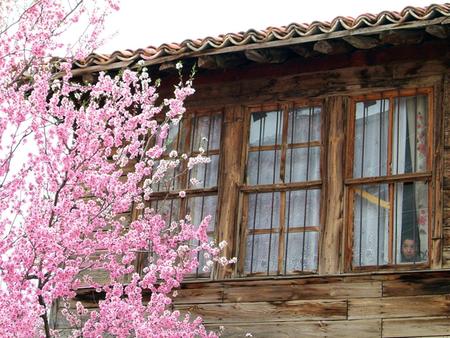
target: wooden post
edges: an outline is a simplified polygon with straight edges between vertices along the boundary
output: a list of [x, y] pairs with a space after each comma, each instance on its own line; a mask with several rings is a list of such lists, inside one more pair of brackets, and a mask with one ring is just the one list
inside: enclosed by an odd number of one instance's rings
[[[238, 208], [239, 194], [239, 185], [242, 181], [241, 176], [241, 158], [243, 135], [243, 120], [244, 110], [242, 106], [225, 107], [223, 130], [222, 128], [221, 161], [220, 169], [221, 175], [219, 185], [220, 194], [218, 200], [218, 204], [220, 207], [218, 221], [217, 237], [219, 242], [224, 240], [229, 243], [224, 251], [224, 255], [230, 258], [236, 256], [237, 243], [235, 243], [236, 238], [235, 234], [239, 207]], [[221, 279], [231, 277], [234, 267], [230, 265], [224, 268], [218, 268], [217, 273], [217, 279]]]
[[344, 223], [344, 170], [345, 148], [345, 133], [347, 105], [347, 99], [342, 96], [326, 98], [324, 106], [324, 113], [326, 114], [328, 123], [327, 157], [326, 162], [327, 174], [324, 180], [325, 198], [323, 202], [326, 206], [326, 215], [323, 228], [320, 246], [319, 269], [319, 274], [335, 274], [341, 272], [342, 268], [342, 260], [340, 254], [342, 251]]
[[448, 177], [448, 168], [445, 167], [443, 159], [448, 151], [445, 146], [444, 137], [446, 130], [443, 129], [449, 126], [444, 123], [445, 119], [449, 114], [449, 96], [450, 90], [449, 79], [449, 75], [445, 75], [441, 83], [436, 85], [434, 89], [434, 94], [431, 98], [433, 105], [430, 109], [433, 109], [433, 126], [434, 146], [432, 156], [433, 179], [431, 183], [433, 188], [432, 191], [433, 193], [432, 200], [428, 202], [432, 204], [434, 212], [430, 215], [432, 223], [431, 234], [431, 245], [430, 249], [431, 253], [431, 259], [430, 264], [431, 268], [436, 269], [441, 268], [443, 263], [443, 246], [449, 246], [445, 241], [443, 229], [445, 222], [443, 209], [447, 206], [443, 201], [443, 193], [446, 187], [444, 185], [445, 178]]

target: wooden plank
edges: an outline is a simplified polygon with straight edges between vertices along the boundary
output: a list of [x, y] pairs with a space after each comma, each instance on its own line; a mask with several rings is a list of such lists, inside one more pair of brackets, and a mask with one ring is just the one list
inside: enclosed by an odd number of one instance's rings
[[326, 162], [327, 176], [324, 177], [326, 189], [326, 199], [323, 203], [326, 207], [326, 218], [321, 238], [319, 260], [319, 274], [329, 274], [338, 273], [341, 268], [341, 259], [340, 252], [342, 247], [344, 220], [344, 167], [345, 133], [341, 131], [345, 129], [346, 122], [345, 118], [348, 106], [346, 97], [332, 97], [325, 100], [324, 111], [329, 120], [329, 124], [327, 148], [328, 157]]
[[444, 243], [442, 234], [443, 230], [443, 206], [442, 202], [443, 168], [443, 118], [445, 109], [444, 104], [445, 87], [447, 81], [444, 79], [444, 86], [440, 83], [435, 86], [431, 97], [429, 97], [428, 104], [433, 126], [429, 148], [430, 152], [429, 159], [429, 165], [433, 170], [433, 180], [431, 183], [431, 191], [429, 204], [431, 227], [429, 236], [430, 264], [430, 268], [440, 268], [442, 265], [442, 247]]
[[330, 299], [368, 297], [381, 297], [381, 282], [376, 281], [366, 282], [347, 283], [343, 282], [335, 283], [331, 283], [296, 285], [282, 285], [271, 284], [259, 285], [257, 284], [244, 287], [229, 287], [224, 289], [224, 302], [247, 302], [270, 301], [297, 300]]
[[264, 49], [260, 50], [254, 49], [256, 50], [247, 50], [243, 52], [246, 58], [252, 61], [259, 63], [282, 63], [286, 61], [290, 55], [289, 50], [285, 49]]
[[444, 336], [450, 335], [450, 321], [449, 317], [432, 317], [430, 318], [413, 318], [391, 319], [383, 319], [383, 333], [382, 337], [403, 337]]
[[316, 42], [313, 47], [314, 51], [316, 51], [323, 54], [331, 54], [329, 55], [337, 54], [341, 54], [349, 52], [352, 48], [345, 42], [341, 40], [323, 40]]
[[[332, 337], [336, 338], [359, 337], [373, 338], [381, 336], [381, 320], [355, 320], [353, 321], [306, 321], [284, 322], [257, 322], [249, 324], [229, 325], [225, 324], [223, 333], [220, 337], [245, 337], [246, 333], [251, 333], [254, 338], [283, 338], [300, 337], [304, 338], [315, 337]], [[220, 326], [218, 325], [207, 325], [207, 328], [218, 331]]]
[[[242, 181], [242, 144], [244, 137], [242, 132], [243, 128], [243, 109], [240, 105], [230, 108], [226, 108], [224, 114], [224, 120], [222, 132], [222, 138], [221, 149], [225, 150], [221, 154], [220, 170], [221, 173], [219, 185], [221, 188], [218, 199], [219, 213], [217, 232], [219, 242], [225, 240], [229, 245], [224, 249], [223, 254], [228, 257], [232, 257], [237, 255], [237, 244], [235, 241], [236, 224], [239, 210], [238, 204], [239, 198], [239, 185]], [[235, 266], [229, 265], [224, 268], [219, 268], [216, 271], [218, 278], [230, 277]]]
[[207, 303], [222, 302], [223, 296], [223, 291], [221, 287], [217, 287], [215, 288], [197, 288], [181, 289], [177, 290], [177, 296], [173, 298], [174, 304], [188, 304]]
[[184, 305], [176, 305], [175, 309], [179, 310], [184, 313], [188, 312], [192, 314], [201, 316], [206, 323], [229, 323], [256, 322], [262, 318], [267, 322], [276, 321], [309, 320], [322, 320], [345, 319], [347, 314], [347, 301], [343, 300], [316, 300], [314, 301], [283, 301], [277, 302], [239, 303], [205, 304], [200, 304], [188, 306]]
[[354, 47], [360, 49], [370, 49], [375, 47], [379, 45], [380, 41], [375, 37], [365, 36], [355, 36], [349, 35], [351, 36], [345, 37], [342, 39]]
[[396, 30], [398, 31], [389, 30], [391, 31], [383, 31], [380, 35], [380, 39], [382, 43], [388, 43], [394, 45], [417, 44], [421, 43], [424, 37], [424, 33], [421, 31], [402, 31]]
[[397, 297], [374, 298], [360, 299], [349, 299], [348, 319], [388, 318], [411, 317], [442, 316], [446, 316], [450, 314], [450, 295], [440, 295], [438, 296], [419, 296]]
[[425, 275], [420, 275], [416, 276], [405, 276], [395, 280], [388, 280], [382, 282], [383, 297], [404, 296], [427, 295], [450, 294], [450, 288], [449, 277], [445, 275], [443, 276], [431, 277], [431, 278]]

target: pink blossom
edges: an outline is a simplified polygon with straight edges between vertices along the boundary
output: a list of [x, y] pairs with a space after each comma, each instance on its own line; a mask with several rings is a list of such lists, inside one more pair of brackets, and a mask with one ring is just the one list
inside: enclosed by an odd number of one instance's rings
[[[226, 258], [219, 257], [220, 249], [208, 241], [207, 230], [211, 217], [207, 217], [197, 226], [189, 217], [171, 224], [149, 207], [154, 185], [165, 181], [185, 160], [190, 170], [196, 165], [209, 163], [209, 159], [201, 155], [191, 158], [171, 152], [169, 160], [165, 156], [165, 145], [171, 126], [179, 122], [185, 111], [184, 100], [194, 93], [191, 79], [175, 88], [173, 95], [165, 100], [166, 105], [156, 105], [158, 83], [152, 83], [146, 71], [125, 70], [116, 76], [100, 72], [95, 83], [83, 84], [72, 76], [73, 57], [81, 58], [100, 44], [105, 15], [119, 8], [116, 0], [83, 1], [72, 13], [64, 1], [42, 0], [33, 2], [19, 19], [16, 26], [0, 35], [0, 50], [4, 55], [0, 60], [0, 231], [2, 237], [0, 244], [0, 332], [19, 337], [57, 336], [58, 331], [48, 329], [48, 314], [56, 303], [63, 304], [61, 311], [72, 331], [72, 336], [95, 337], [110, 335], [121, 337], [215, 337], [216, 333], [205, 330], [201, 318], [183, 317], [171, 307], [173, 297], [185, 277], [198, 266], [198, 254], [207, 254], [211, 262], [225, 262]], [[74, 49], [58, 40], [60, 32], [85, 18], [90, 24], [78, 47]], [[80, 288], [89, 287], [99, 300], [97, 309], [88, 309], [74, 300]], [[144, 271], [136, 271], [134, 262], [139, 252], [152, 252]], [[67, 61], [53, 64], [49, 57], [67, 49]], [[6, 16], [16, 14], [12, 8], [13, 0], [4, 0], [0, 6], [7, 9]], [[139, 216], [132, 220], [123, 217], [134, 208], [139, 209]], [[94, 277], [99, 273], [106, 275], [106, 283], [97, 282]], [[18, 160], [20, 151], [28, 155], [22, 162]], [[179, 197], [184, 198], [187, 194], [180, 190]], [[162, 124], [160, 116], [168, 117]], [[148, 302], [143, 297], [152, 294]]]

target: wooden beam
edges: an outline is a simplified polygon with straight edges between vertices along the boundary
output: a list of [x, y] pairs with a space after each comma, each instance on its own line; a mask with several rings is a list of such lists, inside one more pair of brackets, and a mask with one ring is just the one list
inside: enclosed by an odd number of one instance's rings
[[230, 54], [225, 54], [219, 55], [216, 57], [216, 61], [219, 67], [220, 68], [224, 69], [225, 68], [229, 68], [238, 66], [243, 64], [247, 62], [247, 59], [242, 55], [244, 54], [236, 53], [228, 53]]
[[176, 62], [171, 61], [173, 62], [168, 62], [162, 63], [159, 67], [159, 71], [172, 72], [178, 71], [176, 69]]
[[433, 25], [425, 28], [426, 33], [427, 33], [433, 36], [441, 39], [445, 39], [449, 36], [447, 27], [442, 25]]
[[423, 31], [411, 31], [401, 30], [403, 31], [398, 30], [394, 31], [395, 30], [391, 30], [380, 33], [380, 39], [382, 43], [386, 43], [394, 45], [401, 45], [418, 44], [422, 42], [424, 37]]
[[[239, 105], [226, 108], [224, 114], [224, 120], [222, 132], [222, 140], [221, 149], [226, 150], [221, 153], [221, 166], [220, 170], [222, 173], [219, 184], [222, 188], [218, 198], [219, 212], [218, 219], [217, 236], [218, 242], [225, 240], [230, 244], [225, 247], [223, 254], [228, 257], [236, 256], [236, 250], [239, 244], [235, 242], [236, 223], [238, 215], [239, 185], [242, 180], [242, 167], [241, 158], [243, 135], [242, 131], [244, 114], [243, 108]], [[218, 279], [229, 278], [232, 274], [234, 267], [232, 264], [225, 267], [217, 267], [216, 271]]]
[[293, 45], [289, 47], [289, 48], [297, 54], [305, 58], [313, 57], [314, 56], [315, 56], [319, 54], [315, 51], [314, 51], [312, 46], [310, 45], [304, 44], [300, 44], [298, 45]]
[[198, 58], [197, 63], [198, 67], [202, 69], [217, 69], [218, 67], [216, 60], [214, 56], [206, 55], [207, 56], [202, 56]]
[[228, 54], [204, 56], [200, 56], [197, 63], [199, 68], [210, 69], [223, 69], [238, 66], [248, 61], [242, 54], [236, 53], [228, 53]]
[[370, 49], [375, 47], [379, 45], [381, 43], [380, 42], [377, 38], [368, 36], [355, 36], [349, 35], [351, 36], [343, 37], [345, 41], [354, 47], [358, 49]]
[[324, 54], [331, 55], [336, 54], [340, 54], [348, 52], [350, 49], [349, 45], [343, 41], [339, 40], [333, 41], [335, 40], [322, 40], [315, 43], [313, 49], [318, 52]]
[[289, 54], [288, 50], [284, 49], [262, 49], [260, 50], [246, 50], [245, 55], [249, 60], [260, 63], [281, 63], [285, 62], [288, 58]]
[[326, 163], [327, 172], [324, 178], [325, 187], [323, 203], [322, 209], [326, 208], [326, 217], [323, 231], [321, 239], [320, 249], [319, 274], [334, 274], [338, 273], [342, 270], [340, 253], [342, 249], [342, 245], [344, 226], [344, 164], [345, 136], [344, 130], [346, 125], [345, 118], [348, 104], [346, 98], [341, 96], [327, 98], [324, 106], [324, 110], [329, 119], [328, 124], [327, 156]]

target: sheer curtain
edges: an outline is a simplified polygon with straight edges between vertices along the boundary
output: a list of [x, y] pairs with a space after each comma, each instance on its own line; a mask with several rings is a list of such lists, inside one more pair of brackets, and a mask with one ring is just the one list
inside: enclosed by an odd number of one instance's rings
[[[427, 167], [426, 137], [427, 125], [427, 97], [422, 95], [407, 97], [400, 97], [395, 99], [393, 142], [393, 174], [403, 174], [421, 172], [425, 171]], [[395, 259], [397, 263], [407, 261], [402, 255], [402, 243], [408, 239], [414, 241], [416, 253], [412, 261], [417, 262], [425, 260], [428, 249], [428, 190], [426, 184], [419, 182], [411, 182], [395, 185], [394, 217], [395, 221]]]
[[[386, 264], [388, 260], [388, 222], [390, 209], [387, 184], [375, 184], [355, 187], [354, 214], [354, 248], [353, 263], [357, 266]], [[356, 105], [354, 164], [354, 178], [383, 176], [387, 175], [387, 158], [389, 115], [389, 99], [361, 102]]]
[[[415, 173], [425, 171], [427, 167], [426, 139], [427, 129], [427, 97], [422, 95], [416, 96], [394, 98], [393, 124], [389, 127], [389, 109], [390, 103], [388, 99], [362, 102], [357, 103], [356, 108], [354, 160], [354, 177], [369, 177]], [[389, 184], [374, 184], [355, 187], [354, 214], [354, 233], [353, 262], [355, 266], [374, 265], [381, 265], [389, 263], [389, 213], [393, 212], [393, 263], [405, 262], [401, 248], [404, 241], [408, 238], [414, 242], [416, 254], [408, 263], [423, 261], [428, 249], [428, 239], [427, 184], [415, 181], [394, 184], [394, 202], [392, 206], [389, 201]], [[389, 128], [392, 128], [392, 172], [388, 174], [387, 169], [388, 136]]]

